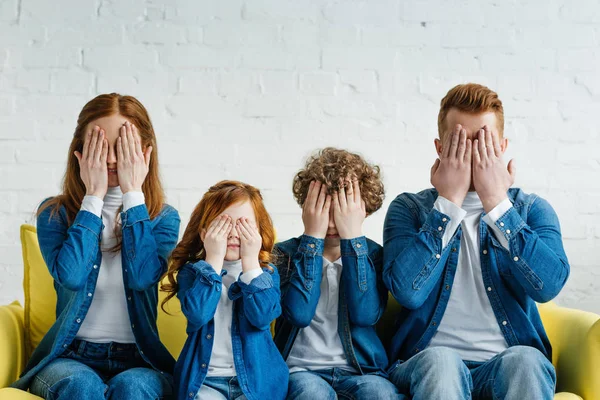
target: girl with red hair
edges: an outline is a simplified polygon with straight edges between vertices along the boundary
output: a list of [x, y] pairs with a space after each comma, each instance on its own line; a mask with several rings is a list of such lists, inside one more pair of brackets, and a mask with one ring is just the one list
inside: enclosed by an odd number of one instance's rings
[[169, 282], [161, 288], [169, 293], [163, 304], [176, 295], [181, 303], [181, 308], [188, 320], [187, 330], [188, 338], [175, 367], [175, 386], [178, 399], [260, 399], [284, 399], [287, 393], [288, 369], [273, 342], [270, 331], [270, 323], [281, 314], [278, 272], [270, 262], [275, 236], [272, 221], [264, 206], [259, 190], [250, 185], [235, 181], [221, 181], [209, 189], [193, 212], [182, 239], [172, 254], [167, 275]]

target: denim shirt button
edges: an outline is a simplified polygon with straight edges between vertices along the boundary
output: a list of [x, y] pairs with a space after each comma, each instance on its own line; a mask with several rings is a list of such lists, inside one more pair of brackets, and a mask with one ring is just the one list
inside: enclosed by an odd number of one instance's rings
[[518, 261], [519, 261], [519, 257], [515, 256], [513, 259], [515, 262]]
[[206, 368], [207, 365], [204, 363], [200, 366], [203, 368]]
[[211, 338], [212, 340], [212, 335], [211, 334], [207, 334], [206, 337], [206, 339], [210, 340]]
[[194, 393], [192, 392], [190, 392], [189, 395], [190, 399], [192, 397], [194, 397]]
[[63, 348], [67, 348], [69, 346], [66, 344], [67, 343], [63, 344]]
[[448, 290], [450, 289], [450, 285], [448, 284], [446, 284], [445, 289]]
[[491, 289], [493, 288], [489, 287], [487, 288], [488, 292], [491, 292], [493, 290]]
[[485, 256], [488, 252], [488, 251], [484, 249], [482, 252]]
[[505, 223], [501, 222], [498, 224], [502, 227], [505, 225], [503, 224]]
[[442, 222], [446, 222], [447, 220], [448, 219], [444, 217], [443, 219], [442, 217]]
[[128, 296], [127, 299], [129, 301], [131, 301], [131, 296]]
[[510, 234], [511, 232], [508, 228], [506, 231], [506, 234]]
[[99, 267], [97, 265], [93, 265], [93, 269], [97, 269]]
[[90, 293], [92, 292], [88, 293], [88, 297], [92, 297], [92, 293]]
[[314, 248], [316, 246], [312, 243], [310, 243], [309, 246], [310, 248]]
[[505, 326], [507, 325], [507, 321], [505, 319], [503, 322], [502, 320], [502, 325]]
[[357, 248], [361, 248], [363, 246], [359, 243], [357, 243], [356, 246]]
[[436, 259], [440, 259], [441, 257], [441, 255], [439, 254], [437, 254], [435, 255]]
[[440, 225], [438, 228], [438, 231], [442, 231], [443, 229], [442, 225], [441, 227]]

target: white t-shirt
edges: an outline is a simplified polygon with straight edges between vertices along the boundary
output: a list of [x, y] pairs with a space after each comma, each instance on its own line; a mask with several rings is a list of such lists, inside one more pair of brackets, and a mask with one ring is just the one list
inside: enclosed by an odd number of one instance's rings
[[291, 373], [301, 371], [326, 369], [331, 368], [340, 368], [352, 371], [356, 371], [348, 363], [338, 331], [339, 307], [339, 289], [342, 270], [342, 262], [341, 258], [332, 263], [323, 256], [323, 274], [320, 286], [320, 295], [314, 316], [310, 324], [299, 332], [286, 361]]
[[224, 261], [223, 268], [227, 273], [222, 278], [222, 288], [219, 302], [214, 317], [214, 341], [207, 376], [223, 376], [227, 377], [232, 376], [236, 376], [236, 372], [233, 355], [231, 328], [232, 322], [233, 302], [228, 295], [229, 287], [239, 279], [244, 283], [248, 284], [263, 272], [261, 268], [253, 269], [241, 275], [242, 269], [241, 259], [237, 261]]
[[[462, 231], [457, 268], [451, 293], [446, 309], [438, 328], [428, 347], [447, 347], [457, 351], [463, 360], [474, 361], [486, 361], [509, 348], [494, 314], [483, 280], [481, 271], [480, 226], [481, 215], [484, 211], [483, 206], [476, 192], [468, 192], [461, 208], [441, 196], [436, 201], [434, 207], [443, 214], [448, 215], [450, 219], [443, 237], [443, 247], [446, 247], [460, 224]], [[513, 206], [507, 198], [482, 219], [501, 243], [508, 249], [508, 243], [494, 223], [498, 219]]]
[[129, 192], [123, 195], [119, 186], [109, 188], [103, 200], [94, 196], [85, 196], [82, 202], [81, 209], [92, 213], [102, 218], [103, 227], [101, 242], [102, 259], [94, 292], [86, 293], [90, 297], [94, 298], [77, 334], [76, 338], [92, 342], [101, 343], [117, 342], [124, 343], [135, 343], [135, 339], [130, 322], [124, 285], [121, 251], [110, 251], [117, 243], [115, 232], [116, 219], [121, 205], [123, 205], [123, 211], [144, 203], [144, 194], [140, 192]]

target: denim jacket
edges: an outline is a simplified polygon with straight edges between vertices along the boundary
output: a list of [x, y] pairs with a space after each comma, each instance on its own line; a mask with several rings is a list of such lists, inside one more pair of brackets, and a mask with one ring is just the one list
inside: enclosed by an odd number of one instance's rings
[[[263, 273], [247, 284], [239, 279], [230, 286], [228, 296], [233, 302], [231, 333], [234, 363], [240, 387], [248, 400], [284, 399], [287, 393], [289, 375], [287, 367], [273, 342], [270, 331], [270, 323], [281, 314], [280, 302], [279, 275], [274, 266], [272, 271], [263, 267]], [[205, 380], [207, 374], [213, 347], [214, 325], [214, 316], [221, 296], [222, 284], [222, 276], [228, 272], [223, 269], [220, 275], [216, 273], [212, 266], [203, 260], [183, 265], [177, 276], [178, 286], [177, 296], [180, 301], [182, 311], [187, 318], [187, 339], [175, 367], [174, 378], [178, 400], [193, 399]]]
[[[535, 302], [547, 302], [556, 296], [567, 281], [570, 268], [563, 247], [558, 217], [548, 202], [533, 194], [527, 194], [519, 189], [510, 189], [507, 194], [513, 206], [495, 222], [509, 244], [509, 251], [504, 248], [484, 221], [480, 219], [479, 232], [482, 279], [498, 324], [509, 346], [524, 345], [537, 348], [551, 361], [551, 348]], [[391, 293], [403, 307], [398, 317], [396, 331], [389, 352], [390, 360], [395, 364], [396, 360], [405, 361], [427, 347], [442, 319], [449, 299], [457, 266], [462, 231], [460, 226], [446, 247], [442, 249], [442, 238], [450, 217], [437, 211], [433, 206], [439, 194], [433, 188], [416, 194], [402, 193], [390, 204], [384, 226], [384, 280]]]
[[[357, 238], [341, 240], [342, 271], [340, 284], [338, 320], [338, 331], [346, 357], [351, 366], [362, 374], [376, 374], [385, 376], [388, 360], [384, 349], [374, 327], [384, 312], [387, 302], [387, 292], [382, 279], [382, 246], [362, 236]], [[282, 277], [282, 315], [276, 322], [274, 340], [285, 360], [287, 359], [300, 329], [309, 326], [315, 314], [320, 295], [320, 284], [322, 279], [324, 240], [303, 235], [284, 242], [276, 244], [275, 260]]]
[[[51, 207], [46, 209], [37, 217], [37, 232], [41, 253], [52, 277], [57, 295], [56, 320], [33, 353], [21, 377], [13, 386], [22, 389], [28, 388], [33, 377], [66, 349], [75, 337], [91, 305], [102, 260], [100, 242], [104, 226], [101, 218], [90, 212], [80, 210], [72, 224], [68, 225], [65, 207], [61, 207], [53, 216]], [[178, 213], [172, 206], [165, 205], [159, 215], [151, 221], [146, 206], [142, 204], [121, 213], [122, 229], [122, 246], [121, 251], [124, 285], [130, 319], [137, 346], [143, 359], [156, 370], [165, 373], [172, 373], [175, 361], [159, 339], [157, 325], [158, 281], [167, 268], [167, 259], [178, 239], [180, 220]]]

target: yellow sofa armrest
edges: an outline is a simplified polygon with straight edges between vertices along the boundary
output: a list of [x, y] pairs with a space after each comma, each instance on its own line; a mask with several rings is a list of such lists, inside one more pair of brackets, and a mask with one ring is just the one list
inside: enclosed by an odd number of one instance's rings
[[557, 374], [557, 392], [568, 392], [577, 394], [586, 399], [600, 399], [600, 316], [593, 313], [561, 307], [553, 303], [538, 306], [547, 333], [553, 348], [553, 361]]
[[24, 325], [23, 321], [24, 315], [24, 310], [18, 302], [13, 302], [12, 304], [0, 307], [0, 354], [3, 354], [0, 358], [0, 388], [6, 387], [17, 380], [26, 363], [24, 332]]

